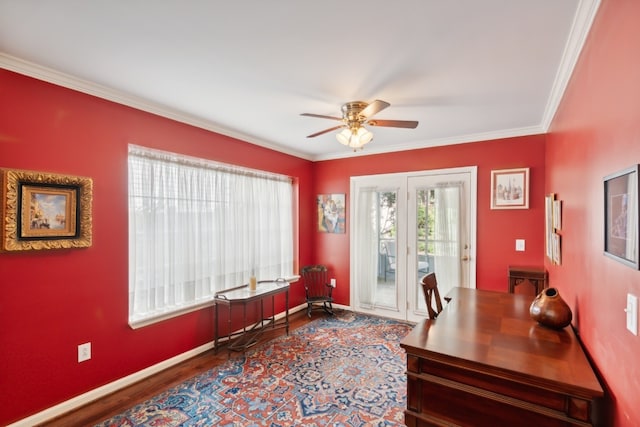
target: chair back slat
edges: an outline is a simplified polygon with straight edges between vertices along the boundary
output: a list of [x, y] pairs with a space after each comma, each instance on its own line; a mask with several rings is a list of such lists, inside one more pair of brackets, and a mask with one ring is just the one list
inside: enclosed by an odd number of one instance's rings
[[333, 302], [332, 294], [333, 288], [329, 283], [328, 272], [328, 268], [324, 265], [316, 264], [318, 265], [309, 265], [301, 268], [300, 272], [305, 289], [308, 316], [311, 317], [311, 311], [314, 306], [320, 305], [323, 310], [329, 314], [333, 314], [332, 302]]
[[301, 269], [301, 275], [303, 279], [307, 298], [323, 297], [329, 295], [331, 289], [328, 285], [328, 268], [323, 265], [309, 265], [311, 266], [306, 266]]
[[[440, 312], [441, 312], [443, 308], [442, 303], [438, 289], [436, 276], [434, 272], [431, 272], [423, 277], [420, 283], [423, 289], [425, 297], [425, 300], [429, 316], [430, 319], [435, 319]], [[435, 310], [433, 306], [435, 302]]]

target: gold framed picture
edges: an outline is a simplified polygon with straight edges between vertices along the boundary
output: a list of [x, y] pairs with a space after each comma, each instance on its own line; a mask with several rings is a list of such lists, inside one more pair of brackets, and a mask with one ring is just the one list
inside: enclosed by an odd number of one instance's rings
[[89, 178], [23, 170], [0, 169], [0, 179], [2, 187], [3, 207], [2, 241], [1, 250], [6, 251], [18, 251], [75, 248], [89, 247], [92, 243], [92, 218], [91, 213], [92, 197], [92, 180]]

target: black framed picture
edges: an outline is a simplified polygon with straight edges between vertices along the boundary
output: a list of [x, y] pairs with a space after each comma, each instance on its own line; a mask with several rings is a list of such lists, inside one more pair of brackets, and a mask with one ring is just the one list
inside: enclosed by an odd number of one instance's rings
[[604, 254], [609, 257], [636, 269], [640, 268], [639, 257], [639, 231], [638, 226], [640, 217], [638, 207], [639, 164], [604, 177], [604, 207], [605, 227]]

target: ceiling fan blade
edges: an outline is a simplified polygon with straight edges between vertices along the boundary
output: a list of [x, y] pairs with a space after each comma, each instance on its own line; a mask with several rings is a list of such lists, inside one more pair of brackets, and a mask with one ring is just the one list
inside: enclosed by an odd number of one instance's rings
[[302, 113], [301, 116], [305, 116], [318, 118], [322, 118], [336, 120], [342, 121], [343, 119], [339, 117], [338, 117], [323, 115], [308, 113]]
[[307, 136], [307, 138], [311, 138], [327, 133], [340, 128], [344, 127], [344, 125], [340, 125], [338, 126], [337, 126], [327, 129], [324, 130]]
[[390, 104], [384, 101], [376, 100], [366, 106], [359, 114], [367, 118], [371, 117], [386, 108], [390, 106]]
[[366, 123], [372, 126], [387, 127], [408, 128], [412, 128], [412, 129], [417, 127], [419, 122], [417, 121], [393, 120], [371, 120]]

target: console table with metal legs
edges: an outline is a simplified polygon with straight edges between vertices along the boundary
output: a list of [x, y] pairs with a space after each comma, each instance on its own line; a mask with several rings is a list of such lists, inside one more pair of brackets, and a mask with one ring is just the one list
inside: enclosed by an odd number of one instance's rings
[[[250, 290], [249, 285], [244, 285], [218, 292], [214, 296], [215, 304], [215, 351], [218, 351], [221, 338], [228, 338], [228, 351], [243, 351], [257, 343], [260, 335], [268, 328], [284, 327], [288, 336], [289, 328], [289, 282], [283, 279], [272, 281], [262, 281], [257, 283], [256, 290]], [[275, 317], [275, 295], [285, 293], [285, 318], [277, 321]], [[233, 332], [232, 325], [232, 307], [241, 306], [243, 311], [242, 330]], [[228, 310], [228, 326], [226, 335], [220, 336], [219, 325], [219, 314], [220, 306], [226, 306]], [[259, 305], [259, 319], [250, 328], [247, 324], [247, 307], [252, 304]], [[264, 312], [264, 301], [271, 296], [271, 315], [266, 318]]]

